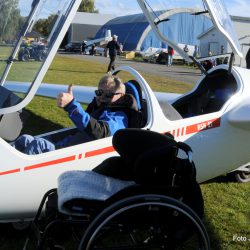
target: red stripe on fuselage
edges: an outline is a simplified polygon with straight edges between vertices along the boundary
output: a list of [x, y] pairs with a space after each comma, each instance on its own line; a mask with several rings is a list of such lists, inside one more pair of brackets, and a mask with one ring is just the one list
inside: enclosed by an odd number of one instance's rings
[[91, 151], [85, 153], [85, 158], [86, 158], [99, 155], [108, 153], [113, 152], [116, 150], [112, 147], [114, 146], [110, 146], [108, 147], [107, 147]]
[[15, 169], [2, 172], [0, 172], [0, 175], [4, 175], [11, 174], [15, 173], [20, 172], [20, 167], [19, 169]]
[[219, 118], [215, 118], [217, 119], [214, 119], [206, 121], [192, 125], [186, 127], [186, 133], [185, 133], [186, 135], [202, 131], [218, 127], [220, 127], [220, 123], [221, 119]]
[[50, 166], [66, 162], [73, 161], [77, 158], [76, 157], [75, 155], [73, 156], [71, 156], [59, 159], [46, 162], [33, 165], [25, 167], [24, 170], [25, 171], [34, 169], [44, 167]]
[[217, 118], [213, 119], [202, 122], [196, 124], [190, 125], [180, 128], [175, 129], [171, 131], [166, 132], [169, 133], [173, 135], [175, 137], [183, 136], [194, 133], [201, 132], [205, 130], [211, 129], [213, 128], [220, 127], [221, 119], [222, 118]]

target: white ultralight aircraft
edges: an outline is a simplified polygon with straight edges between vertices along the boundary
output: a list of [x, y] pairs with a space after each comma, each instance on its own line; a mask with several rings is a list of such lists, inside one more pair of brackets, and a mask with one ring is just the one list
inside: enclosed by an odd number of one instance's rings
[[[0, 89], [0, 156], [1, 160], [0, 169], [0, 202], [0, 222], [17, 222], [21, 220], [29, 220], [34, 216], [43, 195], [46, 191], [57, 186], [57, 178], [63, 172], [74, 169], [89, 170], [101, 163], [104, 159], [117, 154], [112, 146], [112, 137], [102, 139], [37, 155], [26, 155], [13, 148], [11, 144], [20, 134], [25, 116], [25, 112], [21, 110], [30, 102], [38, 90], [44, 76], [62, 41], [77, 10], [81, 0], [63, 0], [59, 1], [41, 0], [25, 1], [25, 8], [21, 0], [18, 5], [8, 6], [8, 0], [3, 3], [4, 8], [0, 7], [1, 15], [6, 23], [1, 23], [1, 40], [6, 39], [16, 32], [16, 37], [11, 39], [15, 43], [7, 42], [1, 46], [0, 61], [1, 84]], [[242, 56], [239, 47], [229, 16], [221, 0], [205, 0], [206, 7], [215, 25], [225, 36], [233, 50], [229, 65], [220, 65], [207, 72], [200, 66], [204, 73], [199, 80], [192, 91], [171, 101], [171, 106], [163, 94], [158, 100], [145, 80], [138, 72], [129, 67], [122, 67], [117, 69], [114, 74], [125, 71], [131, 74], [131, 82], [137, 82], [139, 86], [138, 91], [142, 93], [142, 98], [138, 98], [145, 121], [142, 129], [147, 129], [163, 133], [168, 132], [175, 136], [177, 141], [184, 141], [191, 146], [194, 152], [194, 161], [196, 165], [198, 182], [202, 182], [237, 169], [237, 174], [244, 180], [249, 179], [249, 168], [250, 156], [249, 152], [250, 138], [250, 119], [248, 115], [250, 111], [250, 70], [232, 66], [234, 53]], [[24, 38], [33, 33], [46, 44], [46, 56], [44, 61], [20, 62], [16, 59]], [[153, 29], [161, 40], [173, 47], [177, 52], [187, 60], [193, 59], [160, 32], [161, 18], [160, 12], [152, 12], [156, 1], [137, 0]], [[57, 140], [68, 134], [75, 132], [75, 128], [69, 128], [40, 135], [42, 137]], [[26, 89], [25, 94], [17, 95], [6, 87], [12, 80], [19, 84], [30, 82]], [[37, 23], [48, 22], [48, 30], [42, 34], [38, 34]], [[16, 15], [21, 20], [25, 20], [21, 29], [11, 16]], [[153, 5], [148, 6], [151, 1]]]

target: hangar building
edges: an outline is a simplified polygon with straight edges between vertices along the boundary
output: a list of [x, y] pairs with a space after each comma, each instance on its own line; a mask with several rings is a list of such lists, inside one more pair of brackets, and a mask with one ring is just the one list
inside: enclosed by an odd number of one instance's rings
[[114, 18], [115, 18], [115, 15], [103, 14], [91, 13], [81, 12], [77, 12], [72, 22], [66, 35], [64, 40], [64, 44], [70, 42], [74, 41], [76, 42], [80, 42], [84, 40], [89, 40], [94, 38], [96, 34], [96, 33], [105, 23]]
[[[229, 44], [221, 34], [213, 27], [201, 34], [198, 38], [200, 41], [200, 47], [201, 57], [203, 57], [207, 56], [209, 51], [210, 51], [215, 55], [221, 54], [221, 46], [224, 46], [224, 53], [230, 53], [232, 52], [231, 48]], [[246, 66], [245, 57], [245, 56], [247, 52], [250, 47], [250, 18], [248, 17], [231, 16], [232, 21], [239, 41], [240, 43], [242, 52], [244, 57], [242, 59], [237, 56], [236, 56], [234, 64], [238, 66], [244, 67]]]
[[[95, 38], [103, 37], [106, 30], [110, 29], [112, 34], [118, 35], [119, 42], [123, 44], [123, 48], [128, 51], [135, 50], [141, 50], [145, 49], [149, 47], [163, 47], [160, 41], [151, 29], [148, 22], [143, 14], [134, 14], [136, 15], [121, 16], [113, 19], [109, 21], [104, 25], [101, 28], [97, 33]], [[194, 45], [198, 45], [199, 41], [197, 39], [198, 35], [206, 31], [212, 27], [212, 23], [210, 19], [206, 14], [198, 15], [191, 15], [198, 10], [197, 9], [181, 8], [158, 12], [160, 16], [160, 19], [164, 19], [168, 18], [170, 20], [159, 24], [159, 27], [168, 38], [178, 43], [185, 44]]]

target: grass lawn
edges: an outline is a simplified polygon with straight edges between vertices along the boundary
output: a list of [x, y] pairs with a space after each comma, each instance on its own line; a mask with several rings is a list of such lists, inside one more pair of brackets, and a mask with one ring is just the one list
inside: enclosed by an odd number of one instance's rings
[[[14, 60], [12, 67], [7, 78], [7, 80], [12, 81], [18, 81], [29, 82], [33, 80], [36, 74], [42, 63], [34, 60], [27, 61], [25, 62], [21, 62], [17, 60]], [[0, 46], [0, 73], [1, 75], [6, 66], [6, 61], [9, 57], [13, 49], [13, 47], [7, 46]]]
[[[205, 202], [205, 215], [204, 222], [211, 238], [212, 249], [219, 250], [245, 250], [250, 249], [250, 183], [244, 184], [233, 183], [228, 181], [224, 176], [217, 179], [201, 185], [202, 190]], [[64, 83], [62, 84], [72, 83], [75, 85], [84, 85], [95, 86], [100, 78], [104, 73], [106, 69], [106, 65], [72, 59], [61, 57], [56, 57], [47, 74], [42, 82], [57, 83]], [[39, 97], [35, 97], [33, 101], [27, 106], [27, 110], [31, 113], [29, 124], [23, 132], [36, 134], [67, 126], [71, 126], [71, 123], [64, 112], [60, 109], [55, 107], [55, 100]], [[190, 84], [175, 82], [164, 77], [160, 77], [152, 75], [142, 74], [150, 84], [153, 90], [161, 91], [176, 92], [182, 93], [190, 89]], [[0, 250], [15, 249], [21, 249], [24, 239], [24, 233], [13, 232], [9, 226], [0, 225]], [[127, 74], [121, 77], [126, 81]], [[245, 236], [249, 241], [245, 241]]]
[[[54, 83], [61, 84], [61, 83], [66, 84], [72, 83], [73, 85], [96, 86], [100, 79], [106, 71], [107, 65], [103, 64], [98, 64], [94, 62], [74, 59], [69, 58], [60, 56], [55, 58], [43, 81], [44, 82]], [[171, 80], [166, 77], [159, 77], [155, 75], [143, 74], [143, 76], [147, 81], [150, 85], [153, 90], [157, 91], [161, 91], [177, 93], [183, 93], [191, 89], [191, 85], [189, 84]], [[130, 80], [129, 75], [125, 73], [121, 73], [123, 74], [119, 74], [123, 81]], [[72, 63], [73, 60], [76, 63]]]
[[7, 59], [10, 55], [13, 49], [13, 48], [12, 46], [4, 45], [0, 45], [0, 60]]

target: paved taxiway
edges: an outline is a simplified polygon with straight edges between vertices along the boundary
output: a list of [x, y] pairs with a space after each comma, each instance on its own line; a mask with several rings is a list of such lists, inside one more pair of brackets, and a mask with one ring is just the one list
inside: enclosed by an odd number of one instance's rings
[[[127, 60], [121, 57], [117, 57], [116, 62], [116, 66], [124, 66], [124, 65], [133, 67], [135, 69], [139, 72], [143, 72], [155, 75], [165, 76], [171, 79], [186, 83], [195, 84], [197, 80], [201, 75], [201, 74], [200, 70], [194, 67], [188, 67], [180, 65], [168, 67], [165, 65], [142, 62], [139, 62], [131, 60]], [[81, 60], [92, 61], [105, 64], [108, 66], [109, 60], [109, 58], [101, 56], [95, 56], [83, 55], [71, 53], [67, 53], [59, 52], [58, 55], [76, 58]]]

